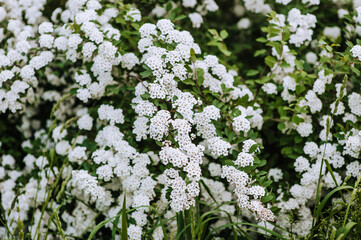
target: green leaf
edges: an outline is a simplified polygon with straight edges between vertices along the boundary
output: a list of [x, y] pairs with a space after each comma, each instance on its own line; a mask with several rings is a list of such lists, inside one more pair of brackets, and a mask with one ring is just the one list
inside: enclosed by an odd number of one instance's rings
[[303, 138], [300, 136], [299, 135], [295, 136], [295, 137], [294, 141], [295, 139], [295, 143], [299, 143], [302, 142]]
[[274, 66], [277, 61], [274, 57], [270, 56], [267, 56], [265, 59], [265, 63], [271, 68]]
[[266, 165], [267, 161], [265, 160], [261, 160], [259, 164], [256, 166], [260, 167], [264, 167], [262, 166]]
[[195, 85], [195, 82], [191, 79], [185, 79], [183, 82], [184, 84], [189, 85]]
[[256, 41], [262, 43], [266, 43], [268, 40], [265, 38], [263, 37], [259, 37], [261, 38], [257, 38]]
[[268, 173], [265, 171], [260, 171], [258, 172], [257, 173], [258, 176], [266, 175]]
[[282, 35], [283, 41], [288, 41], [290, 37], [291, 33], [292, 32], [290, 32], [288, 27], [284, 27], [283, 30], [282, 34], [283, 36]]
[[261, 56], [261, 55], [265, 55], [267, 52], [267, 50], [265, 49], [260, 49], [262, 50], [258, 50], [254, 53], [254, 57]]
[[166, 11], [169, 12], [172, 8], [172, 2], [168, 2], [166, 6]]
[[196, 71], [197, 77], [198, 82], [197, 80], [197, 82], [200, 87], [203, 83], [204, 81], [204, 70], [202, 68], [198, 68]]
[[332, 52], [333, 50], [333, 48], [331, 46], [327, 45], [325, 46], [327, 51]]
[[247, 73], [247, 76], [254, 76], [258, 74], [259, 72], [259, 70], [257, 70], [251, 69], [253, 70], [249, 70]]
[[216, 29], [208, 29], [209, 32], [215, 37], [219, 37], [219, 35]]
[[296, 86], [296, 94], [298, 95], [307, 89], [306, 88], [303, 84], [302, 84], [300, 84]]
[[296, 58], [295, 63], [295, 64], [299, 69], [303, 69], [303, 62], [301, 60], [297, 60]]
[[186, 15], [180, 15], [176, 17], [175, 16], [174, 20], [181, 20], [187, 17]]
[[276, 51], [278, 54], [279, 55], [281, 55], [282, 51], [282, 44], [279, 42], [269, 42], [265, 45], [269, 46], [274, 47]]
[[260, 177], [259, 180], [259, 184], [261, 184], [262, 185], [266, 178], [266, 176], [262, 176], [264, 177]]
[[192, 62], [195, 62], [196, 60], [196, 56], [195, 51], [192, 47], [190, 50], [190, 53]]
[[220, 42], [218, 42], [217, 46], [218, 48], [224, 55], [229, 56], [231, 55], [231, 52], [228, 50], [227, 49], [226, 45]]
[[74, 95], [78, 94], [77, 93], [78, 88], [74, 88], [70, 89], [69, 93], [70, 91], [70, 94]]
[[123, 23], [121, 24], [125, 23], [125, 21], [121, 16], [117, 16], [119, 17], [116, 17], [115, 21], [117, 22], [115, 23]]
[[256, 151], [258, 147], [258, 144], [253, 144], [249, 150], [249, 153], [252, 153]]
[[278, 128], [278, 129], [282, 131], [282, 129], [283, 131], [286, 127], [284, 122], [280, 122], [280, 124], [279, 122], [277, 126]]
[[282, 64], [281, 62], [280, 67], [285, 68], [289, 68], [290, 67], [290, 63], [289, 65], [286, 61], [282, 61]]
[[263, 202], [261, 203], [266, 203], [272, 200], [274, 196], [270, 194], [271, 195], [268, 195], [264, 197], [263, 197], [261, 201]]
[[265, 188], [266, 188], [270, 185], [272, 184], [272, 180], [269, 180], [265, 182], [265, 184], [264, 182], [262, 186]]
[[145, 64], [143, 64], [142, 67], [147, 70], [151, 70], [151, 68]]
[[269, 15], [273, 18], [276, 18], [277, 14], [278, 13], [274, 11], [270, 11]]
[[304, 120], [296, 115], [293, 115], [292, 119], [293, 120], [291, 121], [297, 125], [302, 122], [304, 121]]
[[346, 41], [346, 45], [350, 47], [351, 49], [353, 47], [353, 43], [347, 40]]
[[153, 72], [151, 71], [153, 70], [147, 70], [140, 73], [140, 74], [142, 78], [145, 78], [151, 76]]
[[206, 44], [209, 46], [218, 46], [220, 43], [217, 41], [213, 39], [211, 41]]
[[147, 92], [143, 94], [142, 93], [141, 98], [144, 100], [146, 100], [150, 98], [150, 94]]
[[175, 16], [176, 18], [176, 13], [173, 11], [172, 11], [169, 16], [169, 18], [171, 21], [174, 20]]
[[275, 27], [271, 27], [269, 32], [269, 36], [270, 38], [275, 37], [280, 35], [281, 31], [280, 29]]
[[161, 104], [160, 102], [160, 106], [162, 110], [168, 110], [168, 108], [166, 104], [167, 103], [162, 102]]
[[351, 70], [358, 76], [360, 76], [360, 71], [356, 68], [352, 66], [351, 65]]
[[290, 146], [286, 146], [288, 147], [285, 147], [281, 149], [281, 153], [285, 155], [289, 155], [293, 153], [293, 148]]
[[232, 131], [232, 133], [231, 131], [228, 137], [228, 140], [231, 142], [234, 138], [236, 134], [234, 134], [236, 133]]
[[235, 165], [233, 161], [228, 159], [227, 160], [223, 160], [222, 163], [223, 165], [234, 166]]
[[327, 44], [322, 38], [320, 41], [319, 39], [319, 44], [322, 45], [326, 45]]
[[229, 35], [227, 31], [225, 30], [221, 30], [220, 35], [222, 39], [226, 39], [228, 36]]
[[283, 106], [279, 106], [277, 109], [281, 117], [287, 116], [286, 112]]
[[139, 30], [140, 26], [138, 23], [131, 23], [131, 25], [134, 29]]

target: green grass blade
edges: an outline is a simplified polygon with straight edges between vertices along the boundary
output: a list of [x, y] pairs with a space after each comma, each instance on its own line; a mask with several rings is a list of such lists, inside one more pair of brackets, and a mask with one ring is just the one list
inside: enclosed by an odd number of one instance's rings
[[228, 223], [230, 224], [226, 224], [216, 228], [211, 231], [210, 232], [205, 239], [206, 240], [210, 239], [213, 233], [219, 230], [230, 227], [234, 226], [236, 223]]
[[338, 187], [334, 189], [326, 195], [326, 196], [322, 201], [317, 208], [315, 215], [315, 217], [318, 217], [320, 214], [323, 208], [327, 202], [330, 197], [335, 193], [342, 190], [349, 189], [353, 189], [353, 187], [349, 186], [342, 186]]
[[88, 240], [89, 240], [93, 239], [97, 232], [105, 225], [113, 219], [107, 219], [109, 220], [105, 220], [96, 225], [94, 229], [91, 232], [88, 238]]
[[349, 213], [352, 202], [353, 202], [357, 192], [358, 192], [358, 187], [360, 183], [361, 179], [361, 177], [359, 176], [354, 186], [350, 200], [347, 207], [346, 213], [344, 219], [343, 225], [342, 225], [344, 228], [347, 220], [347, 217]]
[[177, 235], [176, 240], [184, 240], [186, 239], [185, 234], [187, 230], [191, 227], [191, 226], [190, 222], [189, 224], [182, 228]]
[[124, 197], [122, 209], [122, 231], [121, 238], [122, 240], [126, 240], [128, 239], [127, 228], [128, 227], [127, 224], [127, 219], [126, 202], [126, 192], [124, 192]]
[[[150, 209], [152, 209], [157, 215], [159, 219], [160, 225], [162, 229], [163, 233], [164, 240], [168, 240], [168, 238], [165, 227], [164, 222], [161, 215], [160, 214], [157, 210], [157, 209], [151, 206]], [[166, 221], [170, 221], [175, 217], [173, 217], [169, 219], [166, 219]], [[154, 231], [154, 229], [158, 226], [153, 226], [152, 230]]]
[[214, 197], [211, 192], [209, 188], [204, 182], [203, 180], [200, 180], [200, 182], [204, 187], [207, 192], [214, 201], [215, 202], [217, 203], [216, 199]]
[[207, 219], [210, 219], [208, 218], [204, 221], [203, 221], [206, 216], [214, 213], [220, 212], [220, 210], [212, 210], [214, 211], [210, 211], [203, 214], [201, 216], [198, 220], [197, 225], [195, 231], [197, 233], [199, 232], [201, 227], [204, 222], [207, 222]]
[[181, 212], [176, 213], [177, 215], [177, 239], [185, 240], [186, 239], [185, 234], [185, 230], [187, 229], [184, 225], [184, 220], [183, 213]]
[[261, 229], [266, 232], [272, 235], [278, 239], [282, 239], [284, 240], [288, 239], [278, 233], [264, 227], [257, 224], [247, 223], [238, 223], [242, 225], [247, 225], [255, 227]]
[[356, 224], [355, 222], [349, 222], [345, 225], [347, 226], [341, 227], [341, 233], [338, 235], [337, 240], [341, 240], [345, 239], [349, 232]]
[[122, 215], [121, 212], [121, 210], [120, 210], [117, 215], [115, 221], [113, 223], [112, 235], [112, 239], [115, 240], [116, 232], [117, 231], [119, 231], [120, 234], [121, 234], [120, 230], [119, 230], [118, 225], [120, 219], [120, 215]]

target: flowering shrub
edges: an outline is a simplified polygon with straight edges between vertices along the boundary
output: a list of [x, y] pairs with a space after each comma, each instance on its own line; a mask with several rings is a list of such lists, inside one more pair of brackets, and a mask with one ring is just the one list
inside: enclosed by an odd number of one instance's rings
[[272, 1], [256, 0], [202, 0], [160, 1], [70, 0], [66, 1], [40, 0], [2, 0], [0, 4], [0, 130], [0, 170], [1, 218], [0, 235], [2, 239], [235, 239], [269, 238], [274, 239], [357, 239], [360, 235], [360, 196], [361, 109], [360, 74], [361, 42], [356, 37], [361, 34], [361, 1], [279, 0]]

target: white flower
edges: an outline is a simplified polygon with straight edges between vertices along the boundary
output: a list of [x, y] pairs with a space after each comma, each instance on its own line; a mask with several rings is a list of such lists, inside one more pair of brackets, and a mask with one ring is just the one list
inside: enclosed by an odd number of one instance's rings
[[240, 19], [237, 23], [238, 30], [239, 29], [248, 29], [251, 25], [251, 20], [250, 22], [249, 18], [244, 18]]
[[129, 21], [138, 22], [141, 20], [141, 12], [137, 9], [133, 8], [129, 10], [125, 16], [125, 19]]
[[126, 69], [131, 70], [134, 66], [139, 64], [139, 60], [135, 54], [133, 53], [127, 53], [122, 56], [122, 67], [124, 68], [128, 68]]
[[245, 134], [250, 130], [251, 126], [250, 127], [250, 122], [242, 115], [239, 116], [234, 118], [233, 121], [232, 125], [235, 131], [240, 132], [238, 131], [242, 131]]
[[88, 114], [86, 114], [84, 115], [78, 119], [77, 124], [78, 122], [79, 129], [90, 130], [92, 129], [93, 123], [93, 118]]
[[188, 16], [190, 19], [194, 28], [199, 28], [203, 22], [203, 20], [202, 16], [198, 13], [194, 12], [196, 13], [190, 13]]
[[263, 91], [264, 91], [268, 94], [277, 94], [277, 86], [275, 84], [271, 83], [267, 83], [262, 86]]
[[50, 22], [43, 22], [43, 23], [39, 25], [38, 30], [40, 34], [48, 33], [52, 33], [53, 31], [53, 24]]
[[98, 109], [99, 119], [104, 120], [109, 120], [111, 125], [113, 125], [116, 123], [124, 123], [124, 118], [122, 109], [114, 109], [114, 107], [109, 105], [102, 104]]

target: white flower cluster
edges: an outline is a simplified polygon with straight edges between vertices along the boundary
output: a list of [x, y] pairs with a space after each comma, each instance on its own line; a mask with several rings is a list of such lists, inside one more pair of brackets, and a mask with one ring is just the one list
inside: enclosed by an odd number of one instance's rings
[[201, 24], [203, 23], [203, 19], [201, 15], [198, 13], [192, 13], [187, 16], [190, 18], [190, 19], [192, 23], [194, 28], [200, 28]]
[[[93, 152], [92, 158], [95, 163], [100, 165], [98, 168], [96, 173], [99, 179], [104, 179], [104, 181], [109, 181], [118, 177], [121, 185], [116, 187], [119, 189], [125, 189], [127, 192], [127, 201], [131, 202], [131, 206], [135, 208], [142, 206], [147, 206], [154, 197], [154, 187], [156, 183], [149, 175], [149, 171], [146, 166], [151, 163], [149, 156], [146, 154], [139, 154], [134, 148], [130, 146], [128, 142], [122, 139], [124, 135], [120, 132], [118, 128], [110, 125], [99, 131], [96, 140], [97, 143], [100, 148]], [[147, 222], [146, 217], [147, 208], [138, 208], [132, 215], [136, 222], [136, 225], [132, 225], [128, 228], [139, 227], [141, 233], [141, 229]], [[113, 210], [117, 211], [115, 207], [109, 209], [107, 214], [111, 217]]]
[[[290, 26], [289, 30], [292, 34], [290, 36], [289, 43], [293, 44], [297, 47], [302, 46], [300, 45], [306, 44], [312, 40], [313, 31], [312, 28], [315, 28], [317, 20], [315, 16], [311, 14], [302, 15], [300, 10], [296, 8], [292, 8], [288, 13], [287, 17], [282, 14], [276, 14], [277, 18], [270, 21], [272, 23], [276, 25], [281, 28], [286, 27], [286, 19]], [[278, 35], [270, 38], [271, 41], [280, 41], [282, 38], [282, 30]], [[283, 46], [286, 50], [284, 48], [283, 52], [288, 52], [288, 46]], [[289, 61], [285, 60], [289, 63], [290, 65]]]
[[103, 105], [100, 106], [98, 110], [99, 119], [104, 120], [108, 120], [111, 125], [113, 125], [116, 123], [124, 123], [124, 118], [122, 109], [114, 109], [114, 107], [112, 106], [103, 104]]
[[[170, 167], [164, 173], [160, 179], [166, 188], [171, 188], [170, 205], [174, 211], [184, 210], [195, 204], [194, 197], [199, 195], [199, 181], [202, 175], [201, 168], [202, 159], [205, 149], [202, 145], [197, 145], [192, 142], [195, 136], [203, 137], [208, 154], [214, 158], [228, 155], [231, 147], [230, 143], [221, 139], [217, 134], [214, 122], [221, 118], [220, 110], [213, 105], [199, 106], [202, 102], [190, 94], [178, 88], [178, 83], [185, 81], [194, 81], [196, 85], [199, 77], [196, 73], [197, 69], [202, 69], [204, 73], [202, 87], [209, 88], [212, 92], [219, 93], [223, 92], [221, 85], [225, 84], [228, 88], [234, 88], [226, 101], [232, 101], [247, 95], [251, 101], [254, 97], [245, 86], [234, 86], [234, 72], [227, 70], [224, 65], [219, 63], [217, 57], [210, 55], [206, 56], [204, 60], [198, 59], [194, 62], [191, 61], [191, 48], [196, 54], [200, 54], [199, 46], [195, 43], [189, 32], [176, 30], [172, 22], [165, 20], [159, 20], [156, 25], [150, 24], [143, 24], [139, 30], [141, 38], [137, 46], [143, 54], [141, 61], [147, 65], [155, 77], [154, 82], [141, 81], [137, 86], [133, 102], [135, 111], [138, 115], [133, 127], [133, 132], [137, 137], [138, 141], [148, 136], [156, 141], [161, 142], [163, 146], [159, 154], [160, 161], [165, 165]], [[260, 114], [263, 110], [255, 110], [251, 107], [240, 109], [244, 114], [233, 119], [234, 128], [238, 131], [242, 131], [246, 134], [252, 126], [262, 126], [263, 120]], [[273, 219], [272, 212], [264, 208], [260, 202], [255, 202], [250, 199], [248, 204], [242, 206], [256, 212], [260, 219]], [[171, 104], [173, 110], [157, 109], [155, 105], [157, 98]], [[256, 199], [263, 196], [265, 192], [259, 194], [257, 188], [250, 188], [250, 195]], [[240, 165], [252, 165], [252, 159], [245, 157]], [[173, 45], [170, 49], [159, 47], [159, 43]], [[191, 182], [186, 182], [182, 177], [181, 170]], [[197, 129], [195, 134], [191, 133], [193, 126]], [[144, 99], [144, 93], [149, 93], [148, 99]], [[180, 114], [183, 118], [178, 118], [174, 111]], [[190, 66], [194, 72], [187, 71]], [[164, 197], [163, 201], [167, 204], [168, 200]], [[254, 121], [247, 120], [247, 116]], [[268, 212], [262, 216], [261, 212]]]
[[302, 0], [303, 5], [304, 4], [315, 5], [319, 5], [320, 4], [320, 0]]
[[202, 0], [202, 4], [198, 5], [197, 4], [197, 0], [182, 0], [182, 5], [187, 8], [195, 8], [196, 6], [196, 10], [201, 14], [204, 15], [208, 12], [213, 12], [217, 11], [219, 7], [218, 6], [215, 0]]
[[271, 11], [271, 7], [269, 4], [265, 4], [265, 1], [263, 0], [245, 0], [244, 3], [244, 7], [248, 10], [252, 12], [259, 13], [267, 14], [268, 13]]
[[353, 55], [353, 57], [360, 58], [361, 56], [361, 47], [360, 45], [357, 45], [353, 46], [351, 50], [350, 50]]
[[90, 196], [91, 200], [96, 201], [94, 200], [98, 200], [101, 201], [105, 199], [105, 190], [100, 186], [98, 186], [98, 182], [96, 178], [96, 177], [89, 175], [87, 171], [83, 170], [76, 170], [72, 171], [72, 181], [71, 179], [73, 186], [74, 186], [85, 193], [86, 194]]
[[315, 27], [317, 21], [315, 16], [311, 14], [303, 15], [301, 13], [299, 9], [294, 8], [289, 11], [287, 18], [287, 20], [291, 27], [290, 30], [293, 34], [290, 37], [290, 38], [289, 42], [295, 45], [295, 46], [299, 46], [305, 42], [306, 41], [311, 41], [312, 39], [313, 30], [311, 28]]
[[220, 117], [220, 113], [219, 109], [212, 105], [210, 106], [206, 106], [201, 113], [195, 113], [194, 116], [194, 123], [196, 124], [197, 134], [197, 135], [201, 136], [206, 139], [210, 139], [217, 136], [216, 131], [214, 124], [210, 121], [214, 120], [218, 120]]
[[[236, 169], [235, 167], [229, 166], [222, 166], [222, 172], [221, 177], [227, 179], [230, 184], [236, 186], [234, 191], [237, 197], [237, 202], [239, 207], [248, 209], [256, 213], [258, 219], [269, 221], [274, 221], [274, 216], [271, 210], [265, 208], [261, 202], [257, 199], [265, 195], [265, 190], [260, 186], [249, 186], [251, 182], [247, 173]], [[256, 199], [250, 200], [249, 196], [252, 196]]]

